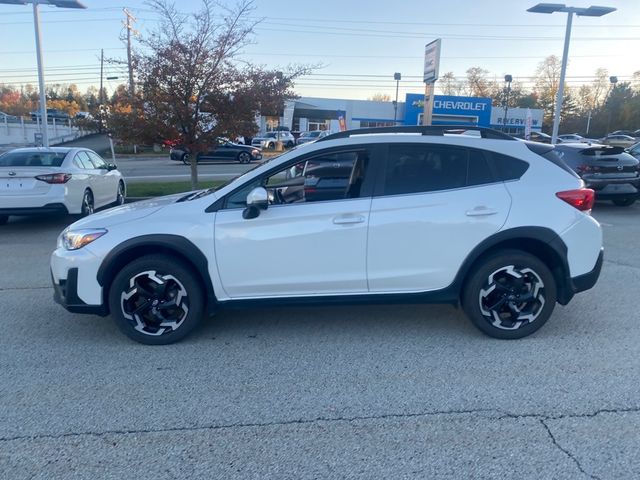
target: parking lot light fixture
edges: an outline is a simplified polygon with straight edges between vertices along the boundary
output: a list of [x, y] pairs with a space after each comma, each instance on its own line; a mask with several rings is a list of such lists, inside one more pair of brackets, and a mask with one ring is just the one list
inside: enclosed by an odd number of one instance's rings
[[39, 13], [39, 5], [48, 5], [63, 8], [85, 9], [87, 7], [77, 0], [0, 0], [0, 4], [22, 5], [33, 4], [33, 9], [37, 64], [38, 69], [40, 104], [40, 125], [42, 136], [43, 146], [48, 148], [49, 144], [47, 125], [46, 101], [42, 54]]
[[555, 144], [557, 141], [559, 126], [560, 116], [563, 100], [565, 78], [573, 15], [581, 16], [600, 17], [612, 12], [616, 11], [616, 8], [603, 6], [577, 7], [570, 7], [563, 4], [541, 3], [526, 10], [529, 12], [536, 13], [551, 14], [557, 12], [562, 12], [567, 13], [567, 20], [561, 68], [560, 80], [555, 105], [553, 128], [551, 142]]

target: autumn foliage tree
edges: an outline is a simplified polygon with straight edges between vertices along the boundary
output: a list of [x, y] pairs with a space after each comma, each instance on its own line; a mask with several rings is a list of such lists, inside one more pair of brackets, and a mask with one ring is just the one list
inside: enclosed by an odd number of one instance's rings
[[[113, 104], [109, 126], [120, 139], [134, 143], [156, 143], [168, 139], [177, 139], [190, 150], [193, 157], [215, 142], [217, 136], [253, 135], [257, 131], [256, 116], [259, 112], [280, 113], [285, 99], [295, 97], [292, 88], [294, 78], [305, 72], [305, 68], [292, 68], [281, 71], [272, 71], [238, 62], [239, 53], [251, 40], [256, 21], [252, 19], [253, 1], [243, 0], [229, 8], [208, 0], [203, 0], [199, 11], [190, 16], [180, 13], [172, 2], [165, 0], [152, 0], [148, 3], [161, 15], [160, 28], [141, 41], [141, 48], [135, 53], [135, 65], [138, 87], [136, 94], [119, 96]], [[191, 186], [197, 189], [197, 161], [191, 161]]]

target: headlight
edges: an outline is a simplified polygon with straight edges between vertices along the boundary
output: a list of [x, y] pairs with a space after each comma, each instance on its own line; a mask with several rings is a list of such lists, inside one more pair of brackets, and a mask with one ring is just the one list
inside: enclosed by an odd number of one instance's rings
[[107, 229], [81, 229], [77, 230], [64, 230], [58, 239], [58, 247], [67, 249], [68, 250], [77, 250], [91, 243], [102, 236], [107, 233]]
[[260, 154], [261, 153], [260, 150], [254, 149], [255, 150], [251, 150], [253, 151], [251, 152], [253, 156], [256, 156]]

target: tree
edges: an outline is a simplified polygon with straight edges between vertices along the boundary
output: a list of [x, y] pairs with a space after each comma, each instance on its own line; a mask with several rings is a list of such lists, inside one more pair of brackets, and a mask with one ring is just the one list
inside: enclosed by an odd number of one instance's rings
[[439, 80], [439, 85], [444, 95], [460, 95], [463, 87], [460, 81], [455, 77], [454, 73], [450, 71], [441, 76]]
[[[269, 71], [253, 66], [241, 68], [237, 58], [241, 49], [250, 42], [256, 22], [251, 15], [254, 9], [252, 0], [243, 0], [231, 7], [225, 7], [210, 0], [201, 0], [201, 10], [190, 16], [179, 13], [174, 4], [167, 0], [152, 0], [148, 3], [160, 14], [160, 29], [141, 40], [143, 48], [134, 53], [134, 64], [139, 85], [135, 95], [118, 95], [117, 104], [113, 106], [109, 125], [120, 138], [137, 143], [155, 143], [167, 139], [178, 139], [190, 150], [193, 157], [214, 143], [217, 136], [239, 133], [253, 135], [257, 129], [255, 116], [262, 108], [281, 115], [284, 99], [294, 97], [292, 89], [293, 80], [306, 70], [302, 67], [279, 71]], [[197, 161], [191, 161], [191, 187], [197, 189]]]
[[489, 72], [481, 67], [471, 67], [466, 72], [468, 93], [470, 96], [481, 97], [486, 97], [490, 95], [490, 86], [486, 77]]
[[392, 97], [388, 94], [384, 93], [376, 93], [367, 99], [371, 101], [384, 102], [390, 102]]

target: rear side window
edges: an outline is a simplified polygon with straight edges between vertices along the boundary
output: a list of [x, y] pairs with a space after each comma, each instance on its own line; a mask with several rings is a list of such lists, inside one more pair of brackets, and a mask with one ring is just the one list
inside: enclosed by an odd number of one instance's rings
[[529, 166], [527, 162], [505, 155], [493, 152], [486, 152], [493, 171], [499, 181], [517, 180], [525, 173]]
[[8, 152], [0, 157], [0, 167], [60, 167], [66, 157], [66, 153], [54, 152]]
[[495, 181], [484, 154], [480, 151], [471, 149], [438, 145], [410, 144], [390, 144], [388, 152], [383, 190], [383, 195], [410, 194], [454, 189], [469, 186], [491, 183]]

